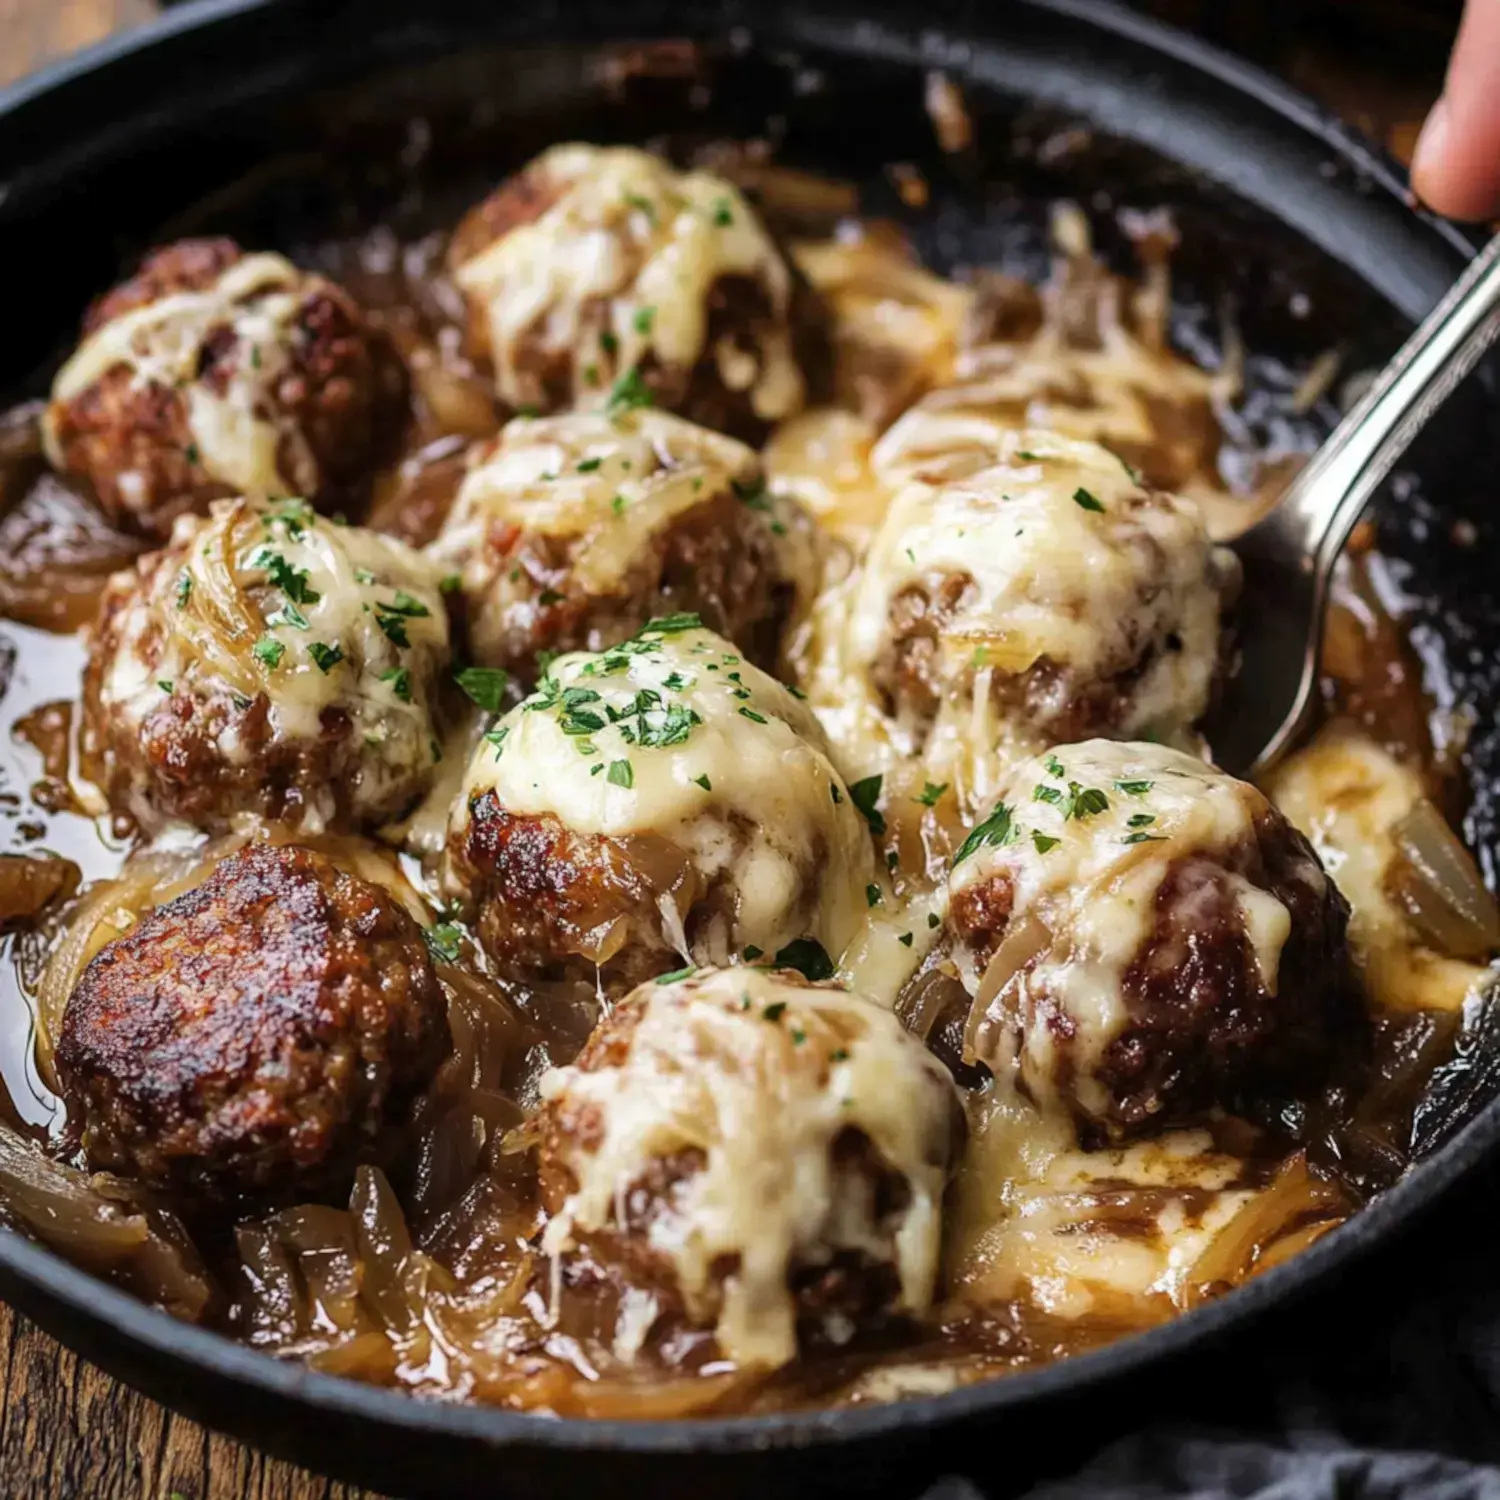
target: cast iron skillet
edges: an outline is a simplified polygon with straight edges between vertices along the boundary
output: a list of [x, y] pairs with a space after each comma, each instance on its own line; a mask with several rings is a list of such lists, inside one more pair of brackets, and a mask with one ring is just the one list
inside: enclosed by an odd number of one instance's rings
[[[771, 4], [677, 0], [201, 0], [0, 94], [0, 278], [5, 311], [0, 390], [37, 390], [75, 329], [81, 305], [195, 201], [269, 158], [291, 152], [305, 170], [267, 193], [244, 230], [253, 243], [294, 245], [355, 138], [393, 160], [403, 142], [398, 123], [423, 110], [504, 150], [494, 176], [554, 138], [704, 128], [731, 135], [779, 131], [789, 158], [871, 180], [890, 159], [918, 160], [935, 182], [934, 202], [915, 231], [934, 262], [987, 261], [1036, 272], [1042, 253], [1039, 206], [1058, 195], [1079, 198], [1105, 222], [1113, 205], [1172, 203], [1184, 228], [1175, 334], [1193, 352], [1212, 358], [1215, 300], [1232, 297], [1251, 346], [1305, 359], [1333, 340], [1352, 341], [1350, 364], [1381, 357], [1449, 283], [1473, 247], [1459, 232], [1408, 207], [1401, 178], [1378, 153], [1296, 94], [1204, 45], [1094, 0], [994, 0], [972, 11], [940, 0], [808, 0]], [[573, 1495], [601, 1488], [702, 1495], [907, 1491], [955, 1469], [1003, 1479], [1046, 1405], [1122, 1384], [1229, 1334], [1338, 1272], [1437, 1198], [1500, 1142], [1500, 1114], [1483, 1067], [1453, 1070], [1446, 1103], [1424, 1123], [1424, 1159], [1396, 1189], [1301, 1256], [1204, 1309], [1096, 1354], [940, 1397], [858, 1410], [671, 1424], [574, 1423], [435, 1404], [311, 1373], [155, 1313], [16, 1235], [0, 1231], [0, 1289], [29, 1317], [100, 1364], [188, 1414], [309, 1465], [400, 1494]], [[1500, 803], [1500, 593], [1484, 564], [1497, 542], [1481, 510], [1472, 547], [1449, 539], [1464, 498], [1500, 488], [1474, 389], [1430, 439], [1383, 514], [1380, 545], [1396, 559], [1434, 689], [1481, 724], [1469, 750], [1475, 799], [1467, 831], [1493, 877]], [[721, 53], [710, 106], [696, 114], [683, 81], [646, 80], [612, 103], [587, 86], [581, 58], [615, 39], [699, 37]], [[944, 165], [921, 107], [922, 72], [939, 66], [963, 83], [980, 128], [981, 159]], [[1500, 1053], [1480, 1011], [1465, 1044], [1485, 1058]], [[378, 176], [361, 180], [373, 200], [401, 190]], [[1271, 398], [1251, 418], [1270, 428], [1284, 419]]]

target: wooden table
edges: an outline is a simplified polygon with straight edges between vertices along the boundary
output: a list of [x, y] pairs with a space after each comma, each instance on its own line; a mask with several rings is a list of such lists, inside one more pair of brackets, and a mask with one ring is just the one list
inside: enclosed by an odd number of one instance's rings
[[[268, 1458], [165, 1410], [80, 1360], [0, 1303], [0, 1355], [5, 1371], [0, 1390], [0, 1497], [9, 1500], [362, 1500], [379, 1499]], [[1336, 62], [1323, 53], [1244, 31], [1226, 38], [1264, 52], [1300, 86], [1320, 95], [1405, 156], [1435, 85], [1430, 63], [1418, 78], [1384, 73], [1378, 58], [1352, 63], [1342, 52]], [[140, 23], [155, 12], [154, 0], [0, 0], [0, 81], [19, 75], [46, 58], [95, 41], [113, 29]], [[1199, 0], [1155, 0], [1151, 7], [1186, 25], [1201, 20]], [[1254, 26], [1259, 3], [1249, 11]], [[1431, 11], [1422, 18], [1430, 31]]]

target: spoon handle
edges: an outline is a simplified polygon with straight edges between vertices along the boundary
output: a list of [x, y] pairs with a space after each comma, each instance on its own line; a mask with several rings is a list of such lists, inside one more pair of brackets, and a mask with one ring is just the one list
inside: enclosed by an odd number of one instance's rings
[[1290, 486], [1277, 509], [1302, 529], [1304, 555], [1313, 559], [1318, 576], [1327, 577], [1366, 504], [1416, 436], [1500, 334], [1500, 239], [1498, 235], [1478, 254]]

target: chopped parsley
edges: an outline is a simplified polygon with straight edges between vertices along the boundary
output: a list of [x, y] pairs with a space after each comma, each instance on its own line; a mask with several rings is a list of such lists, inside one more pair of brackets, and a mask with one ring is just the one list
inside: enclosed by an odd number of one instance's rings
[[377, 606], [375, 617], [377, 626], [393, 644], [399, 648], [408, 648], [410, 644], [405, 618], [398, 614], [387, 613]]
[[909, 931], [898, 936], [898, 940], [903, 946], [912, 947], [914, 939], [914, 934]]
[[362, 567], [354, 569], [354, 575], [357, 583], [367, 586], [376, 584], [376, 574], [368, 569]]
[[1092, 493], [1083, 487], [1079, 487], [1074, 491], [1073, 499], [1084, 510], [1096, 513], [1104, 513], [1105, 507]]
[[733, 223], [733, 215], [731, 201], [728, 197], [721, 197], [715, 200], [712, 210], [712, 221], [716, 227], [727, 227]]
[[743, 958], [748, 962], [753, 962], [763, 956], [763, 950], [755, 945], [747, 945], [743, 950]]
[[335, 666], [344, 659], [342, 650], [338, 645], [315, 641], [308, 646], [309, 653], [321, 672], [326, 675]]
[[259, 638], [252, 647], [252, 653], [268, 670], [275, 669], [283, 659], [286, 649], [283, 643], [267, 635]]
[[579, 461], [576, 467], [578, 473], [591, 473], [597, 471], [601, 466], [603, 461], [601, 457], [595, 456]]
[[394, 694], [400, 701], [408, 703], [412, 702], [412, 690], [409, 670], [404, 667], [397, 667], [380, 674], [379, 680], [390, 684]]
[[176, 605], [179, 610], [186, 607], [191, 597], [194, 584], [192, 576], [184, 569], [178, 576], [174, 590]]
[[925, 782], [923, 790], [914, 800], [929, 808], [935, 806], [948, 789], [948, 783], [936, 784]]
[[633, 787], [633, 769], [631, 763], [628, 759], [618, 759], [610, 762], [606, 778], [609, 783], [626, 789]]
[[1127, 821], [1127, 825], [1131, 828], [1137, 828], [1149, 826], [1156, 821], [1155, 816], [1147, 813], [1138, 813], [1130, 816]]
[[692, 963], [683, 967], [657, 977], [655, 982], [659, 985], [665, 985], [677, 982], [688, 978], [697, 972], [697, 966]]
[[1044, 855], [1056, 847], [1061, 842], [1058, 838], [1035, 831], [1032, 835], [1032, 842], [1038, 854]]
[[941, 920], [936, 913], [929, 913], [927, 917], [927, 925], [929, 929], [935, 929], [939, 927]]
[[753, 722], [760, 724], [765, 724], [768, 722], [765, 717], [748, 707], [743, 705], [737, 710], [740, 715]]
[[705, 774], [694, 778], [695, 784], [699, 785], [703, 790], [712, 792], [712, 784], [709, 775]]
[[625, 201], [629, 207], [641, 213], [654, 225], [656, 221], [656, 208], [651, 200], [637, 193], [627, 192], [624, 196]]
[[881, 795], [883, 783], [883, 774], [878, 773], [849, 785], [850, 799], [854, 806], [865, 818], [874, 834], [881, 835], [886, 831], [885, 819], [879, 811], [877, 805]]
[[611, 501], [611, 508], [614, 514], [618, 516], [623, 513], [627, 503], [627, 499], [624, 494], [617, 492], [613, 497]]
[[1014, 820], [1011, 808], [1002, 802], [997, 804], [989, 816], [975, 827], [960, 846], [953, 859], [954, 867], [983, 847], [1003, 847], [1013, 843], [1020, 837], [1020, 829]]
[[644, 336], [650, 336], [656, 310], [654, 306], [643, 306], [636, 311], [633, 318], [633, 326], [635, 331]]
[[426, 929], [423, 935], [431, 956], [439, 962], [451, 964], [457, 963], [460, 957], [463, 931], [456, 923], [443, 922]]
[[835, 966], [821, 943], [814, 938], [806, 937], [794, 940], [776, 953], [773, 962], [776, 967], [792, 969], [802, 973], [809, 981], [818, 982], [831, 978], [835, 972]]
[[633, 410], [652, 407], [655, 403], [653, 395], [640, 373], [638, 367], [632, 366], [616, 379], [611, 388], [605, 412], [611, 419]]
[[1141, 796], [1150, 792], [1154, 787], [1154, 782], [1150, 780], [1115, 780], [1114, 785], [1117, 790], [1129, 796]]
[[1055, 755], [1049, 754], [1044, 762], [1048, 774], [1060, 779], [1065, 778], [1066, 774], [1065, 768]]
[[843, 796], [838, 784], [830, 781], [830, 792], [833, 805], [840, 805], [843, 800]]
[[738, 499], [750, 509], [765, 513], [771, 512], [771, 505], [767, 493], [765, 479], [758, 477], [748, 482], [731, 481], [731, 486]]
[[680, 612], [668, 616], [653, 618], [638, 632], [637, 639], [654, 634], [675, 634], [703, 627], [701, 617], [698, 613]]
[[439, 582], [439, 591], [444, 595], [451, 595], [460, 591], [462, 582], [459, 573], [445, 575]]
[[1121, 841], [1122, 845], [1131, 846], [1154, 841], [1166, 841], [1166, 836], [1153, 834], [1143, 831], [1138, 831], [1125, 836]]
[[394, 601], [377, 605], [378, 609], [387, 613], [412, 618], [430, 617], [431, 612], [427, 605], [404, 590], [397, 589]]
[[168, 679], [161, 679], [157, 681], [157, 685], [162, 692], [170, 695], [173, 690], [173, 681]]
[[454, 674], [454, 681], [469, 698], [483, 709], [492, 713], [499, 710], [508, 681], [508, 673], [502, 669], [470, 666]]
[[780, 1020], [781, 1016], [785, 1013], [787, 1006], [786, 1001], [775, 1001], [766, 1005], [762, 1013], [765, 1020], [774, 1024]]
[[272, 584], [279, 589], [293, 604], [310, 605], [318, 602], [321, 595], [309, 586], [309, 574], [307, 570], [296, 568], [288, 562], [284, 555], [269, 548], [261, 547], [251, 559], [251, 566], [263, 570]]
[[200, 461], [200, 452], [198, 447], [195, 443], [189, 442], [184, 449], [184, 455], [189, 465], [198, 465]]
[[872, 883], [866, 886], [865, 890], [868, 907], [872, 908], [882, 903], [883, 896], [879, 886]]

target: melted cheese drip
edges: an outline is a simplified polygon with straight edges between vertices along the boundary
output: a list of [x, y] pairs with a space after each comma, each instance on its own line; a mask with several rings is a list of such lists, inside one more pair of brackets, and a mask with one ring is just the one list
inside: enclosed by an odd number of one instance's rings
[[[359, 801], [383, 807], [396, 787], [425, 786], [435, 764], [433, 714], [437, 674], [448, 657], [448, 629], [438, 566], [391, 537], [318, 518], [298, 501], [267, 508], [242, 500], [215, 502], [208, 517], [181, 517], [168, 550], [149, 559], [149, 585], [117, 617], [119, 643], [100, 684], [102, 709], [138, 722], [162, 707], [168, 696], [189, 695], [203, 703], [226, 695], [268, 698], [271, 732], [278, 741], [319, 741], [330, 710], [349, 717], [353, 742], [363, 747]], [[256, 747], [240, 742], [231, 724], [220, 736], [216, 748], [225, 761], [243, 763], [254, 757]], [[302, 578], [302, 602], [295, 602], [274, 583], [268, 564], [273, 556]], [[405, 633], [409, 646], [399, 647], [378, 622], [402, 592], [408, 597], [393, 629]], [[316, 658], [332, 648], [340, 655], [325, 671]], [[309, 809], [309, 826], [316, 829], [327, 810]]]
[[[1129, 1019], [1122, 982], [1156, 928], [1158, 891], [1171, 865], [1194, 853], [1213, 858], [1254, 837], [1254, 817], [1268, 807], [1261, 793], [1192, 757], [1166, 747], [1095, 740], [1060, 748], [1015, 767], [1003, 790], [1011, 818], [1004, 842], [983, 844], [955, 863], [948, 883], [953, 896], [1003, 877], [1013, 889], [1009, 931], [1040, 922], [1042, 950], [1033, 963], [1008, 976], [980, 973], [971, 954], [962, 947], [955, 955], [965, 986], [976, 999], [975, 1051], [984, 1056], [1010, 1056], [1019, 1043], [1028, 1083], [1039, 1089], [1058, 1074], [1057, 1040], [1044, 1018], [1049, 1006], [1069, 1016], [1076, 1030], [1069, 1043], [1076, 1092], [1086, 1108], [1103, 1113], [1109, 1097], [1092, 1070]], [[1264, 987], [1275, 994], [1282, 949], [1291, 932], [1291, 916], [1281, 901], [1235, 874], [1227, 874]], [[1083, 816], [1067, 805], [1071, 785], [1103, 794], [1108, 806]], [[1018, 1040], [1007, 1032], [1013, 1016], [1043, 1016]], [[1321, 891], [1325, 877], [1310, 860], [1303, 877]], [[1120, 783], [1147, 788], [1133, 794]], [[1039, 787], [1055, 800], [1037, 797]]]
[[668, 529], [678, 517], [736, 483], [748, 490], [759, 481], [756, 455], [740, 442], [654, 409], [610, 418], [590, 413], [511, 421], [496, 441], [475, 451], [451, 514], [431, 549], [432, 556], [461, 570], [466, 593], [487, 591], [486, 608], [501, 610], [528, 591], [510, 584], [503, 564], [508, 558], [490, 540], [523, 534], [554, 539], [573, 548], [570, 574], [586, 592], [602, 596], [618, 589], [653, 537]]
[[[620, 1204], [655, 1162], [689, 1149], [702, 1152], [706, 1161], [643, 1230], [649, 1248], [669, 1261], [691, 1313], [711, 1317], [715, 1263], [734, 1256], [717, 1317], [717, 1336], [726, 1355], [742, 1366], [777, 1366], [796, 1356], [796, 1309], [786, 1283], [793, 1266], [824, 1264], [838, 1249], [862, 1252], [877, 1262], [893, 1262], [901, 1283], [897, 1308], [920, 1315], [932, 1302], [941, 1236], [941, 1208], [953, 1139], [955, 1091], [945, 1070], [886, 1010], [841, 990], [811, 988], [791, 976], [738, 968], [643, 986], [622, 1004], [640, 1011], [624, 1061], [592, 1071], [555, 1069], [540, 1081], [543, 1100], [598, 1112], [598, 1148], [572, 1151], [566, 1160], [579, 1185], [545, 1231], [543, 1250], [556, 1256], [568, 1249], [576, 1235], [621, 1224]], [[894, 1227], [874, 1223], [864, 1186], [833, 1170], [833, 1142], [850, 1128], [862, 1132], [911, 1191]]]
[[[704, 880], [730, 878], [737, 899], [731, 947], [756, 946], [770, 954], [799, 936], [815, 936], [835, 959], [859, 930], [876, 864], [867, 828], [826, 753], [826, 742], [813, 715], [788, 689], [741, 658], [730, 643], [704, 629], [656, 635], [649, 651], [568, 655], [553, 664], [548, 677], [560, 694], [597, 692], [579, 706], [598, 719], [618, 714], [635, 734], [640, 720], [624, 718], [641, 691], [660, 695], [651, 722], [660, 727], [664, 711], [699, 717], [675, 744], [647, 746], [627, 741], [621, 722], [608, 722], [591, 733], [567, 733], [564, 705], [540, 709], [547, 687], [504, 717], [497, 729], [503, 742], [480, 744], [453, 817], [461, 829], [471, 801], [489, 791], [513, 815], [553, 814], [574, 831], [617, 838], [640, 833], [658, 833], [686, 851]], [[820, 891], [810, 932], [797, 924], [809, 888]]]
[[[1004, 718], [993, 692], [998, 680], [1023, 673], [1044, 658], [1064, 671], [1056, 691], [1125, 672], [1175, 634], [1181, 649], [1158, 649], [1133, 687], [1120, 734], [1184, 739], [1206, 706], [1218, 659], [1220, 599], [1235, 568], [1231, 556], [1213, 547], [1191, 502], [1141, 488], [1120, 462], [1102, 448], [1033, 431], [1009, 432], [978, 469], [932, 484], [914, 480], [896, 495], [860, 569], [827, 590], [815, 609], [809, 649], [811, 698], [833, 739], [859, 770], [882, 768], [901, 755], [920, 754], [933, 780], [955, 782], [969, 807], [988, 801], [1005, 766], [1046, 742], [1033, 725]], [[937, 637], [938, 673], [949, 687], [934, 724], [913, 730], [884, 714], [870, 676], [889, 645], [892, 613], [902, 592], [917, 586], [932, 591], [955, 575], [970, 582]]]
[[[960, 1301], [1001, 1306], [1017, 1299], [1061, 1319], [1089, 1318], [1140, 1326], [1161, 1320], [1184, 1305], [1187, 1271], [1253, 1194], [1237, 1185], [1244, 1163], [1215, 1151], [1206, 1131], [1181, 1130], [1122, 1148], [1085, 1152], [1077, 1148], [1069, 1121], [1041, 1113], [1008, 1083], [995, 1079], [973, 1103], [971, 1144], [955, 1185], [947, 1255], [947, 1279]], [[1126, 1229], [1116, 1228], [1099, 1210], [1098, 1193], [1117, 1193], [1123, 1188], [1156, 1189], [1162, 1194], [1148, 1230], [1135, 1215]]]
[[[52, 391], [53, 405], [70, 402], [116, 367], [128, 368], [135, 386], [153, 385], [182, 394], [200, 465], [207, 476], [251, 496], [316, 490], [319, 468], [299, 428], [281, 415], [272, 394], [288, 364], [300, 309], [306, 300], [310, 279], [282, 256], [267, 253], [245, 256], [226, 269], [211, 287], [195, 292], [175, 292], [115, 317], [91, 334], [58, 373]], [[227, 367], [229, 378], [222, 396], [199, 378], [202, 353], [208, 336], [227, 327], [237, 342], [237, 356]], [[52, 409], [42, 426], [50, 462], [62, 468]]]
[[[656, 157], [633, 148], [565, 144], [550, 148], [526, 170], [560, 192], [538, 219], [510, 230], [455, 270], [457, 284], [487, 309], [498, 392], [513, 406], [533, 398], [524, 368], [528, 346], [539, 337], [544, 349], [572, 353], [575, 390], [585, 402], [601, 402], [607, 394], [599, 368], [634, 369], [650, 356], [665, 366], [691, 368], [711, 352], [726, 388], [750, 393], [752, 408], [762, 420], [778, 420], [802, 405], [804, 387], [787, 330], [792, 288], [790, 269], [736, 186], [703, 171], [680, 173]], [[707, 350], [710, 293], [723, 277], [749, 278], [760, 286], [774, 312], [775, 328], [762, 330], [762, 343], [752, 352], [733, 344]], [[607, 351], [589, 330], [589, 312], [605, 301], [615, 350]]]
[[1459, 1010], [1468, 997], [1493, 978], [1494, 969], [1438, 954], [1425, 944], [1388, 893], [1388, 877], [1398, 855], [1390, 831], [1424, 795], [1417, 776], [1364, 736], [1342, 726], [1332, 726], [1308, 747], [1290, 756], [1270, 777], [1266, 791], [1291, 822], [1308, 837], [1352, 908], [1348, 941], [1362, 970], [1365, 989], [1377, 1005], [1396, 1011], [1416, 1009]]

